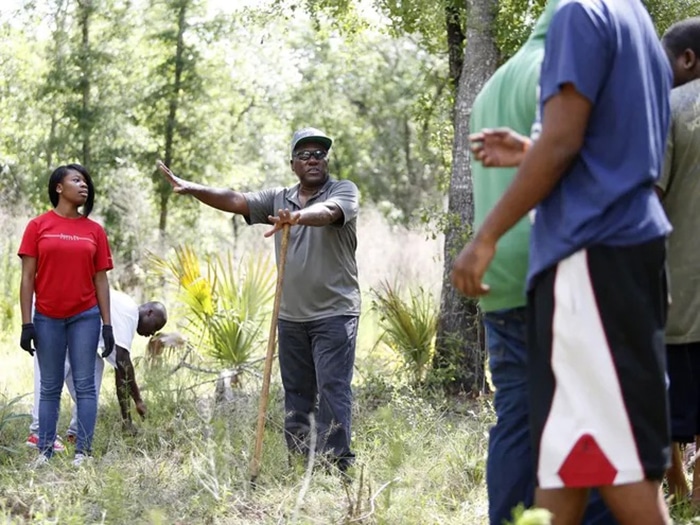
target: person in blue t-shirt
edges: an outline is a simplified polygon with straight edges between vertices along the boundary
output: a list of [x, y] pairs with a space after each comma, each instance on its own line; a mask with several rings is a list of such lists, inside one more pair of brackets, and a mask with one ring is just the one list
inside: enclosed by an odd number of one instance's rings
[[520, 166], [512, 184], [454, 263], [453, 285], [471, 297], [489, 293], [481, 280], [495, 252], [498, 239], [534, 207], [528, 279], [530, 412], [538, 489], [534, 505], [553, 511], [557, 524], [580, 522], [589, 488], [596, 487], [620, 524], [653, 525], [670, 522], [659, 486], [669, 462], [670, 441], [665, 380], [664, 326], [666, 313], [665, 240], [671, 228], [653, 187], [661, 171], [670, 116], [671, 69], [651, 21], [640, 0], [562, 0], [547, 33], [540, 83], [540, 114], [530, 140], [509, 130], [485, 130], [472, 138], [475, 157], [488, 166]]

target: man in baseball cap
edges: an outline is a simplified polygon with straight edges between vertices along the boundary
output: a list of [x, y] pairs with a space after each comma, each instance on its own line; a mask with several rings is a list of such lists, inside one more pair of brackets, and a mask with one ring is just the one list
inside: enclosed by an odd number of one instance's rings
[[320, 130], [312, 127], [307, 127], [295, 131], [291, 143], [291, 153], [293, 154], [297, 148], [305, 143], [314, 142], [324, 146], [329, 151], [333, 143], [332, 139]]
[[181, 179], [160, 162], [159, 167], [176, 193], [190, 195], [216, 209], [242, 215], [248, 224], [266, 224], [273, 227], [264, 235], [275, 236], [276, 253], [279, 258], [283, 226], [291, 226], [291, 237], [287, 251], [278, 321], [279, 367], [285, 395], [285, 437], [290, 453], [308, 454], [313, 443], [329, 462], [344, 473], [353, 463], [355, 456], [351, 449], [352, 378], [361, 302], [356, 260], [359, 196], [357, 186], [349, 180], [333, 180], [329, 174], [328, 156], [333, 140], [323, 132], [311, 126], [295, 131], [292, 136], [290, 167], [297, 180], [292, 186], [245, 193], [226, 188], [214, 188]]

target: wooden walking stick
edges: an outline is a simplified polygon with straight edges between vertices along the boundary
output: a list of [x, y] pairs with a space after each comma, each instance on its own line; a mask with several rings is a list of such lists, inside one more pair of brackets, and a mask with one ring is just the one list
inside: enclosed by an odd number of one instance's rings
[[264, 432], [269, 393], [271, 371], [276, 341], [277, 324], [281, 299], [283, 278], [286, 259], [287, 246], [289, 240], [290, 228], [290, 224], [284, 224], [282, 231], [282, 236], [278, 262], [277, 279], [270, 330], [268, 340], [267, 351], [264, 366], [262, 391], [260, 396], [254, 452], [250, 464], [250, 469], [251, 483], [255, 482], [259, 473], [262, 453]]

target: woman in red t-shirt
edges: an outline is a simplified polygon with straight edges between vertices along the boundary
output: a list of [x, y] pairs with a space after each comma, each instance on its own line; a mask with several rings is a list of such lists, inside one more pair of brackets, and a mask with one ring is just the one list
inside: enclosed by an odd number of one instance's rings
[[[101, 323], [105, 348], [103, 358], [114, 349], [114, 339], [110, 320], [108, 270], [112, 269], [112, 260], [106, 233], [100, 225], [88, 218], [93, 206], [95, 191], [90, 175], [80, 164], [59, 166], [49, 177], [48, 194], [54, 209], [32, 219], [26, 227], [18, 253], [22, 260], [20, 302], [23, 325], [20, 346], [32, 355], [36, 349], [41, 377], [39, 412], [39, 465], [45, 462], [52, 456], [60, 405], [60, 398], [64, 380], [64, 365], [67, 353], [72, 370], [77, 400], [78, 432], [74, 464], [78, 465], [90, 455], [97, 411], [94, 372]], [[34, 312], [32, 317], [32, 300], [34, 296]]]

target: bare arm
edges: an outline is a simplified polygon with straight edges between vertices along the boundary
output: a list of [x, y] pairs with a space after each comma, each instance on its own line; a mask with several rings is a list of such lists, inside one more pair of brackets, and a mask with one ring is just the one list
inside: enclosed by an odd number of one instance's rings
[[325, 226], [336, 222], [343, 218], [343, 214], [342, 210], [335, 202], [324, 202], [322, 203], [318, 203], [303, 209], [298, 212], [300, 215], [298, 224], [310, 226]]
[[22, 267], [20, 291], [20, 303], [22, 324], [32, 323], [32, 300], [34, 292], [37, 261], [36, 257], [30, 257], [26, 255], [22, 257]]
[[137, 411], [141, 417], [145, 417], [146, 409], [140, 394], [140, 390], [136, 381], [134, 370], [130, 357], [129, 352], [124, 348], [117, 346], [116, 349], [117, 354], [116, 359], [117, 367], [115, 372], [116, 390], [122, 418], [123, 422], [128, 425], [131, 421], [131, 417], [129, 411], [129, 398], [133, 399]]
[[266, 232], [263, 236], [268, 237], [273, 235], [278, 231], [282, 229], [285, 224], [294, 225], [301, 225], [319, 227], [335, 223], [343, 218], [343, 211], [335, 202], [324, 202], [317, 203], [297, 211], [291, 211], [287, 209], [280, 209], [277, 216], [268, 216], [268, 220], [274, 225], [272, 229]]
[[107, 272], [104, 270], [96, 273], [93, 279], [95, 286], [97, 299], [103, 325], [111, 325], [110, 301], [109, 280], [108, 282]]
[[175, 193], [191, 195], [201, 202], [209, 206], [219, 210], [249, 216], [249, 210], [247, 201], [242, 193], [226, 188], [215, 188], [187, 181], [174, 175], [170, 169], [158, 160], [157, 166], [171, 185]]
[[496, 242], [527, 213], [550, 194], [582, 147], [592, 105], [589, 100], [576, 91], [573, 85], [565, 84], [557, 95], [550, 98], [544, 106], [542, 135], [527, 152], [512, 183], [486, 219], [472, 241], [464, 248], [455, 261], [452, 274], [453, 285], [467, 295], [476, 296], [488, 293], [489, 287], [480, 282], [495, 252]]

